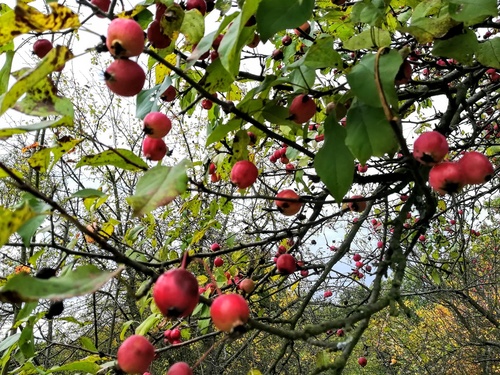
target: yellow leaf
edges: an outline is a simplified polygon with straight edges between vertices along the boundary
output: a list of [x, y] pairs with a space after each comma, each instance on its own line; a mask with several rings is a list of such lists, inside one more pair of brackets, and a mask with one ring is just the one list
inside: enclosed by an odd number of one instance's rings
[[6, 208], [0, 207], [0, 247], [7, 243], [11, 235], [19, 229], [24, 223], [30, 219], [35, 216], [35, 214], [26, 202], [23, 206], [13, 211]]
[[[164, 65], [162, 64], [157, 64], [155, 67], [155, 82], [156, 84], [160, 84], [164, 82], [165, 77], [169, 75], [172, 71]], [[165, 60], [173, 65], [176, 65], [177, 58], [176, 54], [169, 54], [169, 55], [165, 57]]]

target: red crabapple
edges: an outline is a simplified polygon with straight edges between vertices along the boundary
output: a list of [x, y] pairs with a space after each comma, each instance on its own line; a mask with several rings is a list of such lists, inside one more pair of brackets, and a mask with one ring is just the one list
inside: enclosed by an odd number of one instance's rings
[[[278, 209], [283, 215], [288, 216], [292, 216], [296, 214], [301, 210], [302, 204], [299, 200], [300, 199], [299, 195], [290, 189], [285, 189], [277, 193], [275, 203]], [[296, 201], [280, 200], [280, 198], [288, 199], [292, 199]]]
[[106, 42], [106, 46], [111, 54], [116, 57], [131, 57], [140, 55], [144, 48], [144, 39], [145, 41], [144, 32], [139, 23], [132, 19], [122, 18], [114, 18], [108, 27]]
[[53, 48], [53, 44], [49, 40], [45, 39], [38, 39], [33, 45], [33, 53], [40, 58], [42, 58], [46, 56]]
[[285, 275], [287, 275], [291, 274], [296, 271], [297, 267], [295, 258], [290, 254], [286, 253], [279, 256], [277, 260], [276, 265], [278, 273]]
[[315, 114], [317, 109], [314, 100], [308, 95], [304, 94], [300, 94], [293, 99], [289, 109], [290, 119], [299, 124], [309, 121]]
[[224, 294], [215, 298], [210, 308], [210, 314], [215, 327], [224, 332], [230, 332], [234, 329], [245, 324], [249, 320], [250, 310], [247, 302], [240, 294]]
[[458, 163], [454, 162], [443, 162], [432, 167], [429, 173], [429, 183], [433, 190], [437, 191], [441, 195], [458, 193], [465, 184], [465, 178], [462, 169]]
[[138, 335], [132, 335], [125, 340], [120, 346], [117, 353], [117, 357], [118, 367], [125, 372], [134, 374], [137, 373], [144, 373], [149, 367], [155, 356], [154, 347], [144, 336]]
[[466, 152], [458, 162], [462, 170], [464, 177], [464, 182], [467, 184], [481, 184], [490, 180], [494, 173], [494, 168], [487, 156], [475, 151]]
[[143, 155], [149, 160], [156, 161], [163, 159], [167, 152], [167, 147], [163, 139], [159, 138], [153, 138], [146, 136], [143, 141], [142, 146]]
[[235, 163], [231, 170], [230, 175], [230, 179], [232, 183], [236, 185], [240, 189], [244, 189], [254, 184], [257, 179], [258, 175], [258, 170], [256, 166], [251, 162], [247, 160], [242, 160]]
[[146, 80], [146, 76], [143, 70], [136, 62], [125, 59], [117, 59], [109, 65], [104, 74], [105, 83], [110, 90], [117, 95], [129, 97], [138, 94], [142, 89]]
[[413, 155], [420, 163], [431, 166], [441, 162], [449, 151], [448, 143], [445, 137], [440, 133], [436, 131], [429, 131], [421, 134], [416, 140], [414, 144]]
[[199, 286], [195, 276], [190, 272], [185, 269], [180, 268], [169, 270], [161, 275], [156, 282], [153, 288], [153, 300], [163, 315], [169, 318], [178, 318], [190, 315], [198, 303], [199, 297], [198, 290]]
[[143, 130], [145, 134], [152, 138], [162, 138], [168, 134], [171, 129], [171, 122], [169, 118], [164, 114], [160, 112], [149, 112], [145, 117], [143, 123]]

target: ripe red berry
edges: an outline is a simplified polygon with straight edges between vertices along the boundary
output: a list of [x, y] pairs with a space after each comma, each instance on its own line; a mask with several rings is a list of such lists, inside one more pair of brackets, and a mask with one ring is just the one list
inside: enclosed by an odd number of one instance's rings
[[356, 262], [361, 260], [362, 259], [361, 255], [356, 253], [353, 257], [353, 260]]
[[429, 173], [429, 183], [433, 190], [437, 191], [441, 195], [458, 193], [465, 184], [465, 178], [462, 169], [458, 163], [452, 162], [444, 162], [433, 166]]
[[481, 184], [490, 180], [494, 173], [494, 168], [487, 156], [475, 151], [470, 152], [466, 152], [458, 162], [458, 163], [462, 170], [464, 177], [464, 182], [467, 184]]
[[45, 39], [38, 39], [33, 45], [33, 53], [40, 58], [42, 58], [46, 56], [53, 48], [53, 44], [49, 40]]
[[367, 359], [364, 357], [359, 357], [358, 359], [358, 363], [361, 367], [365, 367], [367, 364]]
[[167, 151], [167, 147], [163, 139], [159, 138], [153, 138], [146, 136], [143, 141], [142, 146], [143, 155], [149, 160], [156, 161], [161, 160], [165, 156]]
[[255, 288], [255, 283], [252, 279], [248, 278], [244, 279], [238, 284], [239, 289], [240, 289], [247, 293], [252, 293]]
[[[279, 192], [276, 196], [275, 203], [278, 209], [283, 215], [288, 216], [292, 216], [296, 214], [301, 210], [302, 204], [299, 200], [300, 199], [299, 195], [290, 189], [284, 189]], [[297, 200], [296, 201], [280, 200], [280, 198]]]
[[217, 243], [213, 243], [211, 246], [211, 250], [213, 251], [217, 251], [220, 250], [220, 245]]
[[339, 329], [336, 331], [336, 335], [339, 337], [343, 337], [345, 334], [344, 330], [343, 329]]
[[199, 10], [202, 15], [205, 15], [207, 11], [207, 4], [205, 0], [187, 0], [186, 5], [186, 10], [197, 9]]
[[163, 33], [159, 20], [155, 20], [148, 26], [147, 33], [147, 38], [153, 47], [159, 49], [166, 48], [171, 45], [172, 40], [168, 36]]
[[383, 241], [378, 241], [377, 244], [377, 248], [383, 248], [384, 244]]
[[240, 189], [244, 189], [254, 184], [257, 179], [258, 175], [258, 170], [256, 166], [251, 162], [247, 160], [242, 160], [235, 163], [231, 170], [230, 177], [231, 182], [236, 185]]
[[107, 86], [112, 92], [118, 95], [127, 97], [136, 95], [141, 91], [144, 85], [146, 78], [145, 72], [143, 70], [136, 62], [125, 59], [117, 59], [109, 65], [104, 74], [104, 78]]
[[210, 314], [215, 327], [224, 332], [230, 332], [234, 329], [245, 324], [249, 320], [250, 310], [247, 302], [240, 294], [224, 294], [215, 298], [210, 308]]
[[163, 101], [167, 102], [171, 102], [175, 99], [177, 95], [177, 91], [175, 87], [172, 85], [170, 85], [163, 93], [160, 97]]
[[193, 371], [192, 370], [188, 364], [184, 362], [177, 362], [170, 366], [169, 370], [168, 370], [166, 375], [193, 375]]
[[213, 102], [211, 100], [207, 99], [203, 99], [201, 102], [201, 104], [202, 108], [206, 110], [210, 110], [212, 108], [213, 104]]
[[278, 273], [285, 275], [287, 275], [291, 274], [296, 271], [297, 267], [295, 258], [290, 254], [286, 253], [279, 256], [277, 260], [276, 265]]
[[199, 298], [198, 290], [199, 286], [195, 276], [190, 272], [184, 269], [172, 269], [161, 275], [156, 282], [153, 288], [153, 299], [155, 303], [164, 316], [171, 318], [176, 318], [185, 317], [191, 314], [198, 302]]
[[315, 114], [317, 109], [314, 100], [308, 95], [302, 94], [297, 96], [293, 99], [289, 109], [290, 119], [299, 124], [309, 121]]
[[328, 290], [324, 292], [324, 298], [326, 298], [331, 297], [333, 293], [329, 290]]
[[[106, 13], [109, 11], [110, 3], [111, 5], [111, 0], [91, 0], [91, 4], [99, 8], [102, 12]], [[104, 18], [104, 16], [100, 14], [95, 14], [100, 18]]]
[[449, 151], [448, 143], [445, 137], [440, 133], [436, 131], [432, 131], [423, 133], [418, 137], [414, 144], [413, 155], [420, 163], [431, 166], [441, 162]]
[[149, 112], [145, 117], [143, 123], [143, 130], [145, 134], [152, 138], [162, 138], [170, 132], [171, 128], [171, 122], [169, 118], [164, 114], [160, 112]]
[[117, 362], [120, 369], [127, 373], [144, 373], [149, 367], [155, 356], [154, 347], [144, 336], [138, 335], [132, 335], [125, 340], [120, 346], [117, 353]]
[[175, 328], [171, 330], [170, 335], [170, 340], [174, 341], [175, 340], [179, 340], [181, 337], [181, 333], [180, 329], [176, 328]]
[[131, 57], [140, 55], [144, 48], [144, 39], [145, 41], [144, 33], [139, 23], [132, 19], [120, 18], [114, 18], [108, 27], [106, 42], [106, 46], [111, 54], [116, 57]]
[[216, 267], [220, 267], [224, 264], [224, 260], [220, 257], [216, 257], [214, 261], [214, 266]]

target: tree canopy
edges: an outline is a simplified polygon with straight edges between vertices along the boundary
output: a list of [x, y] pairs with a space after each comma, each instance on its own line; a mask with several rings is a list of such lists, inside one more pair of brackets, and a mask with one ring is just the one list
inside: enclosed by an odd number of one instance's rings
[[207, 0], [123, 2], [104, 0], [19, 3], [0, 6], [0, 138], [0, 247], [0, 366], [2, 374], [102, 374], [106, 373], [195, 374], [492, 374], [499, 370], [500, 347], [498, 189], [500, 50], [498, 3], [493, 0], [286, 0]]

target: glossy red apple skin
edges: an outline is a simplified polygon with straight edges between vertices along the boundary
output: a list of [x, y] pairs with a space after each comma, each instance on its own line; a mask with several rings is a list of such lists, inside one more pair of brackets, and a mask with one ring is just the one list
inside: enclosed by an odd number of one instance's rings
[[239, 288], [240, 289], [247, 293], [251, 293], [254, 291], [255, 287], [255, 283], [252, 279], [248, 278], [246, 278], [241, 281], [238, 286]]
[[[91, 4], [92, 4], [99, 8], [102, 12], [106, 13], [109, 11], [110, 3], [111, 5], [111, 0], [91, 0]], [[104, 18], [104, 16], [100, 14], [95, 14], [100, 18]]]
[[186, 10], [197, 9], [199, 10], [202, 15], [205, 15], [207, 11], [207, 4], [205, 0], [187, 0], [186, 5]]
[[224, 264], [224, 260], [220, 257], [216, 257], [214, 261], [214, 266], [216, 267], [220, 267]]
[[170, 132], [171, 128], [171, 120], [164, 114], [160, 112], [151, 112], [146, 115], [143, 121], [143, 130], [145, 134], [152, 138], [162, 138]]
[[153, 288], [153, 300], [163, 315], [169, 318], [180, 318], [190, 315], [198, 303], [199, 299], [198, 290], [199, 286], [195, 276], [190, 272], [184, 269], [178, 269], [170, 270], [161, 275], [156, 282]]
[[249, 187], [255, 183], [257, 179], [258, 175], [258, 170], [256, 166], [251, 162], [247, 160], [242, 160], [235, 163], [231, 170], [230, 175], [230, 179], [232, 183], [236, 185], [240, 189], [244, 189]]
[[461, 166], [456, 162], [443, 162], [436, 165], [429, 171], [429, 183], [432, 188], [441, 195], [458, 193], [465, 184], [465, 178]]
[[[363, 212], [366, 208], [367, 204], [366, 201], [360, 200], [356, 201], [350, 202], [349, 201], [347, 205], [349, 209], [354, 212]], [[360, 195], [354, 195], [349, 198], [351, 199], [363, 199], [364, 197]]]
[[108, 88], [114, 93], [118, 95], [128, 97], [136, 95], [141, 91], [144, 85], [146, 78], [145, 72], [136, 62], [125, 59], [117, 59], [109, 65], [104, 74], [105, 82]]
[[285, 275], [289, 275], [296, 271], [297, 267], [295, 258], [290, 254], [286, 253], [279, 256], [277, 260], [276, 265], [278, 273]]
[[413, 157], [421, 163], [425, 165], [432, 166], [442, 161], [449, 151], [448, 143], [445, 137], [440, 133], [436, 131], [422, 133], [416, 140], [413, 149]]
[[116, 57], [131, 57], [140, 55], [144, 48], [144, 40], [145, 42], [144, 32], [138, 22], [132, 19], [120, 18], [114, 18], [108, 27], [106, 42], [106, 46], [111, 54]]
[[367, 359], [365, 357], [362, 357], [358, 358], [358, 363], [361, 367], [365, 367], [367, 364]]
[[174, 101], [177, 95], [177, 91], [175, 87], [172, 85], [170, 85], [163, 93], [160, 98], [164, 101], [166, 102], [170, 102]]
[[464, 177], [464, 182], [467, 184], [482, 184], [490, 180], [494, 173], [494, 168], [487, 156], [475, 151], [471, 151], [464, 154], [458, 162], [462, 170]]
[[33, 53], [40, 58], [42, 58], [46, 56], [53, 48], [53, 46], [52, 42], [47, 39], [38, 39], [33, 45]]
[[[302, 204], [299, 200], [300, 199], [299, 195], [290, 189], [285, 189], [277, 193], [275, 203], [281, 213], [286, 216], [292, 216], [296, 214], [301, 210]], [[298, 202], [279, 200], [279, 198], [294, 199]]]
[[162, 160], [166, 154], [168, 150], [166, 145], [162, 138], [153, 138], [146, 136], [143, 141], [142, 148], [143, 155], [149, 160], [156, 161]]
[[132, 335], [125, 340], [120, 346], [117, 353], [117, 362], [120, 369], [127, 373], [134, 374], [138, 373], [142, 374], [147, 370], [154, 358], [155, 354], [154, 346], [143, 336], [139, 335]]
[[299, 124], [305, 123], [311, 119], [315, 114], [317, 110], [316, 104], [312, 97], [308, 95], [304, 94], [300, 94], [293, 99], [289, 109], [290, 119], [295, 122]]
[[164, 34], [161, 28], [160, 21], [158, 20], [154, 20], [148, 27], [147, 32], [147, 38], [153, 47], [159, 49], [167, 48], [171, 44], [171, 40], [168, 36]]
[[193, 375], [193, 372], [190, 366], [185, 362], [177, 362], [172, 365], [169, 369], [166, 375]]
[[215, 327], [220, 330], [226, 332], [230, 332], [237, 327], [245, 324], [249, 320], [250, 310], [247, 302], [240, 294], [224, 294], [215, 298], [210, 308], [210, 314]]

